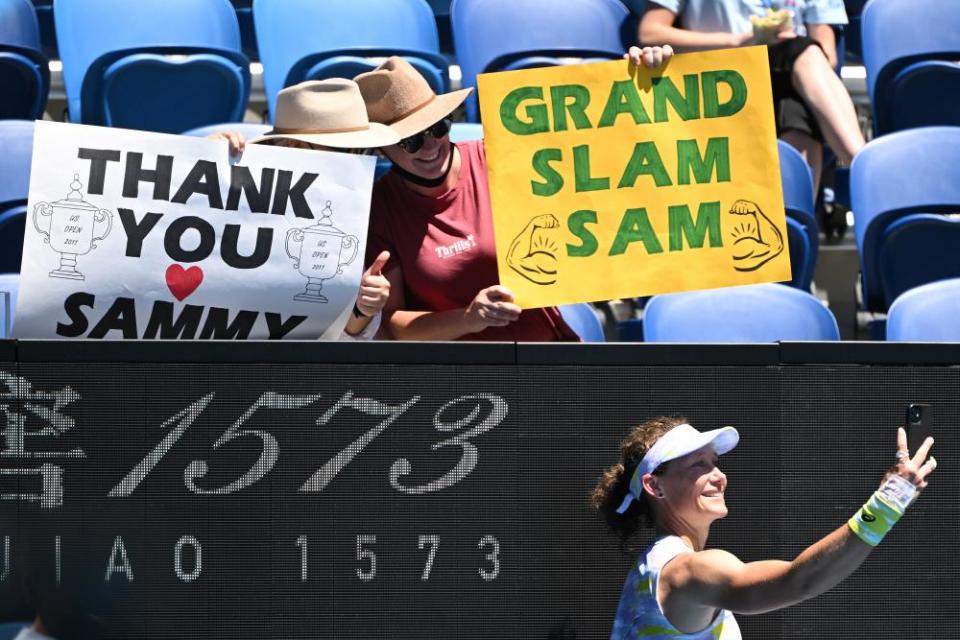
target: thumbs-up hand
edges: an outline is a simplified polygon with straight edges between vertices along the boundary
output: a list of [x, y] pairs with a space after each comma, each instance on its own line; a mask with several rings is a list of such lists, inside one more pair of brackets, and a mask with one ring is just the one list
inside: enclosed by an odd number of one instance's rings
[[382, 311], [389, 297], [390, 289], [390, 282], [381, 272], [391, 256], [388, 251], [382, 251], [368, 268], [363, 273], [360, 284], [360, 289], [355, 304], [362, 314], [368, 317], [373, 317]]

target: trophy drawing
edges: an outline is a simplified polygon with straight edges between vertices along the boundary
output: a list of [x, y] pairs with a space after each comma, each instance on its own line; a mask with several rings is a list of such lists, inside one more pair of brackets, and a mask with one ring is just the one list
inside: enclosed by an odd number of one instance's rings
[[[307, 302], [322, 303], [328, 302], [328, 298], [322, 294], [323, 281], [341, 274], [344, 267], [352, 263], [358, 253], [359, 241], [356, 236], [346, 234], [332, 225], [331, 213], [331, 202], [327, 201], [320, 218], [315, 225], [301, 229], [290, 229], [287, 234], [285, 246], [287, 254], [294, 262], [294, 268], [308, 280], [304, 291], [294, 296], [294, 300]], [[342, 260], [343, 250], [352, 250], [347, 259]], [[297, 249], [296, 253], [291, 252], [291, 247]]]
[[[44, 236], [44, 243], [50, 244], [54, 251], [60, 253], [60, 267], [49, 273], [49, 277], [84, 280], [85, 276], [76, 269], [77, 257], [97, 248], [96, 241], [104, 239], [110, 233], [112, 226], [112, 213], [84, 201], [80, 191], [82, 184], [79, 180], [79, 174], [75, 174], [70, 186], [71, 191], [66, 198], [51, 203], [41, 202], [35, 204], [32, 218], [37, 231]], [[99, 228], [102, 232], [96, 235]]]

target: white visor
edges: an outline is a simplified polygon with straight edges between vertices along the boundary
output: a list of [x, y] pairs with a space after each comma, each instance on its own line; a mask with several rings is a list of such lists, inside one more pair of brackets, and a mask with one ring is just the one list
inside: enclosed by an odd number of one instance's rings
[[644, 475], [651, 473], [663, 463], [676, 459], [698, 450], [710, 444], [718, 455], [722, 455], [735, 448], [739, 440], [739, 435], [736, 429], [729, 426], [705, 432], [700, 432], [689, 424], [680, 424], [664, 434], [649, 450], [638, 465], [631, 478], [629, 491], [617, 511], [622, 515], [634, 500], [639, 500], [643, 492], [642, 479]]

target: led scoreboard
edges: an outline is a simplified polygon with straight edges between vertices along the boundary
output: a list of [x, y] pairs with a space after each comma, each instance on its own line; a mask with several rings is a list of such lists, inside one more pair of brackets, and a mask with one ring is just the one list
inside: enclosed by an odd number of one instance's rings
[[[110, 638], [606, 638], [630, 562], [589, 507], [589, 492], [631, 425], [656, 414], [681, 414], [705, 429], [733, 423], [741, 432], [741, 445], [723, 460], [730, 516], [714, 526], [710, 542], [748, 560], [791, 557], [846, 519], [875, 487], [892, 456], [892, 430], [906, 400], [937, 403], [939, 421], [956, 420], [960, 371], [950, 367], [796, 365], [783, 361], [783, 348], [689, 352], [667, 346], [628, 353], [580, 346], [545, 349], [512, 345], [184, 344], [71, 343], [51, 341], [0, 344], [0, 621], [25, 620], [37, 609], [81, 634]], [[827, 595], [784, 612], [740, 619], [746, 637], [902, 637], [918, 606], [944, 629], [958, 628], [953, 592], [928, 586], [930, 572], [960, 572], [960, 555], [940, 548], [936, 559], [911, 543], [937, 510], [940, 545], [959, 545], [957, 506], [933, 481], [921, 500], [855, 576]], [[874, 598], [876, 585], [894, 580], [925, 596], [905, 603]], [[947, 460], [957, 444], [952, 433], [937, 432], [938, 459]], [[812, 494], [811, 476], [831, 486], [831, 500]], [[907, 567], [892, 560], [900, 552], [912, 554]], [[858, 626], [837, 625], [853, 615]]]

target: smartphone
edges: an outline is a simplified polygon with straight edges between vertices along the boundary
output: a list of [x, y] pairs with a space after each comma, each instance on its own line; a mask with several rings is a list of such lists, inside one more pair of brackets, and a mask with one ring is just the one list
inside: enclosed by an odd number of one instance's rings
[[908, 446], [911, 457], [915, 454], [926, 438], [931, 435], [931, 404], [912, 403], [907, 406], [905, 418], [905, 427], [908, 439]]

